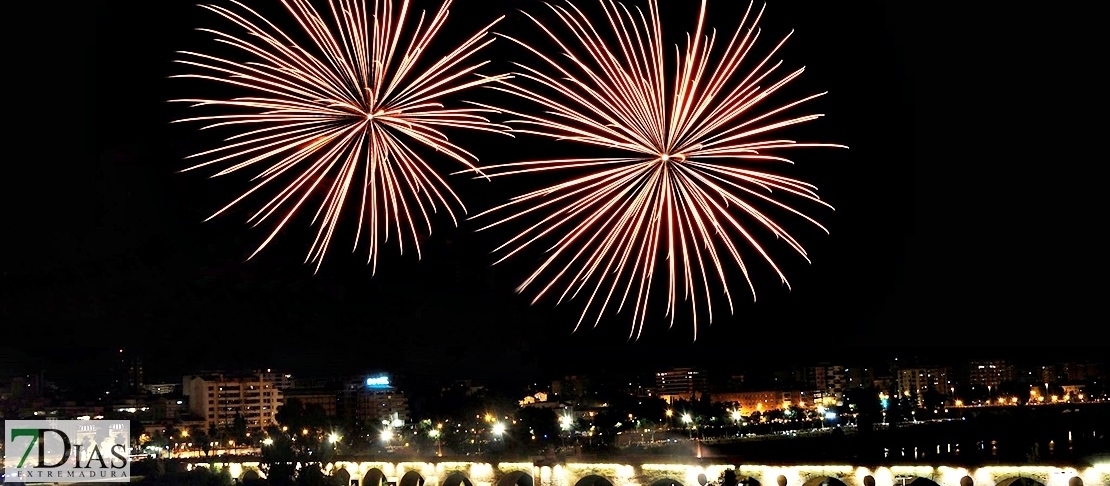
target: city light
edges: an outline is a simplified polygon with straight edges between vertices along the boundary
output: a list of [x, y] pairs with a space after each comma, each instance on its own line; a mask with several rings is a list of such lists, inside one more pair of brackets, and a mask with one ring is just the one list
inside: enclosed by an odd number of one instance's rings
[[501, 423], [495, 423], [492, 429], [492, 433], [496, 436], [500, 436], [504, 434], [506, 429], [505, 430], [505, 425]]
[[388, 442], [392, 440], [393, 438], [393, 432], [390, 430], [385, 430], [381, 432], [380, 437], [383, 442]]
[[262, 444], [268, 446], [273, 445], [273, 439], [271, 438], [267, 438], [262, 441]]
[[681, 417], [682, 422], [688, 424], [693, 422], [691, 415], [687, 413], [688, 414], [683, 414], [682, 419]]
[[340, 438], [338, 434], [333, 432], [329, 436], [329, 442], [333, 444], [339, 442]]
[[563, 430], [569, 430], [573, 425], [573, 418], [569, 415], [564, 415], [559, 418], [560, 425]]
[[428, 432], [428, 435], [432, 438], [438, 438], [441, 434], [440, 430], [436, 429], [433, 429]]
[[733, 410], [731, 414], [731, 416], [732, 420], [736, 421], [740, 421], [742, 417], [740, 410]]

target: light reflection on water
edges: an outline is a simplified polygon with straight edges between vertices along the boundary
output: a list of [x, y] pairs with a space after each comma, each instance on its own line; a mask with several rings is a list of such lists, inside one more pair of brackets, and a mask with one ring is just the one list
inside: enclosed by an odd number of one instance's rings
[[[883, 454], [884, 458], [901, 458], [921, 460], [933, 458], [958, 457], [964, 455], [963, 444], [956, 442], [937, 443], [934, 447], [925, 447], [917, 446], [897, 448], [883, 448]], [[1031, 446], [1028, 452], [1031, 456], [1042, 457], [1065, 456], [1075, 451], [1075, 443], [1074, 438], [1076, 434], [1072, 431], [1067, 431], [1065, 439], [1061, 437], [1060, 444], [1061, 448], [1057, 447], [1057, 439], [1051, 438], [1031, 441]], [[998, 439], [976, 441], [970, 455], [980, 457], [998, 457], [1000, 444]], [[1098, 431], [1091, 431], [1090, 433], [1084, 432], [1080, 435], [1094, 439], [1100, 439]], [[1005, 447], [1013, 448], [1014, 444], [1010, 444]]]

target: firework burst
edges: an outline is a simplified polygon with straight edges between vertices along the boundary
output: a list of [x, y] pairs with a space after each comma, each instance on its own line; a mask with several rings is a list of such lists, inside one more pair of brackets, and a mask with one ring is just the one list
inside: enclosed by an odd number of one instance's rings
[[439, 100], [463, 90], [507, 79], [506, 75], [487, 77], [476, 74], [489, 61], [473, 61], [474, 56], [494, 40], [487, 32], [500, 18], [433, 62], [421, 63], [448, 16], [449, 0], [430, 19], [423, 11], [413, 27], [407, 25], [411, 2], [388, 0], [330, 0], [327, 11], [317, 11], [308, 0], [281, 0], [296, 24], [302, 43], [241, 2], [233, 1], [236, 9], [212, 5], [202, 5], [246, 32], [241, 36], [201, 28], [249, 59], [244, 61], [186, 51], [181, 62], [201, 72], [174, 77], [220, 82], [249, 94], [240, 98], [174, 100], [222, 110], [223, 114], [178, 120], [208, 122], [205, 128], [228, 127], [240, 130], [220, 147], [190, 156], [204, 160], [187, 171], [220, 163], [224, 168], [215, 176], [256, 168], [253, 187], [211, 217], [216, 217], [255, 193], [273, 187], [275, 195], [252, 215], [248, 222], [257, 225], [276, 218], [275, 228], [250, 257], [265, 248], [310, 199], [322, 199], [311, 221], [319, 227], [306, 259], [320, 266], [343, 214], [356, 209], [358, 225], [354, 249], [364, 235], [369, 247], [369, 259], [375, 270], [381, 244], [394, 240], [403, 254], [407, 238], [420, 256], [419, 235], [421, 226], [431, 233], [430, 213], [443, 209], [455, 220], [454, 206], [466, 211], [459, 198], [413, 146], [424, 146], [474, 170], [475, 156], [449, 141], [441, 129], [467, 129], [506, 133], [508, 128], [488, 121], [489, 108], [445, 108]]
[[788, 111], [822, 94], [767, 108], [767, 99], [800, 75], [804, 69], [774, 76], [782, 62], [770, 62], [786, 38], [761, 59], [750, 60], [763, 10], [754, 15], [750, 4], [739, 27], [718, 56], [712, 55], [719, 38], [705, 32], [706, 2], [702, 0], [696, 29], [673, 67], [667, 67], [661, 16], [656, 0], [650, 0], [647, 13], [610, 0], [600, 0], [604, 22], [596, 22], [576, 7], [547, 4], [560, 22], [545, 22], [525, 13], [562, 52], [553, 56], [511, 37], [536, 57], [539, 68], [520, 63], [512, 81], [499, 82], [496, 88], [534, 103], [543, 114], [514, 113], [514, 131], [583, 144], [599, 151], [613, 151], [613, 156], [518, 162], [481, 168], [490, 177], [569, 170], [585, 173], [523, 195], [474, 217], [501, 211], [511, 212], [483, 229], [537, 214], [540, 219], [497, 248], [505, 260], [544, 239], [554, 239], [537, 269], [518, 287], [519, 292], [538, 285], [534, 301], [555, 293], [559, 303], [578, 297], [587, 299], [576, 329], [593, 313], [595, 327], [608, 309], [632, 308], [632, 335], [642, 334], [653, 283], [665, 283], [665, 313], [674, 325], [677, 304], [688, 301], [696, 340], [699, 311], [706, 311], [712, 323], [715, 285], [721, 288], [730, 312], [734, 311], [728, 276], [734, 266], [741, 271], [754, 300], [755, 293], [746, 258], [753, 256], [766, 262], [788, 287], [786, 277], [755, 235], [760, 226], [806, 257], [802, 245], [758, 206], [773, 207], [792, 213], [825, 230], [819, 223], [775, 197], [780, 193], [823, 204], [812, 185], [768, 172], [770, 164], [791, 162], [776, 152], [797, 147], [844, 147], [839, 145], [794, 142], [773, 135], [780, 129], [817, 119], [822, 115], [784, 116]]

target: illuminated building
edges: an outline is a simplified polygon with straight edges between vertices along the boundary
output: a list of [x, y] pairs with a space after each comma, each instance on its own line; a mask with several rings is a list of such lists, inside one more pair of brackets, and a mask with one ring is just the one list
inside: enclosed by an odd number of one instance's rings
[[764, 412], [792, 407], [813, 408], [821, 398], [820, 393], [797, 391], [775, 391], [763, 390], [761, 391], [751, 391], [720, 393], [711, 396], [714, 402], [731, 404], [740, 408], [741, 415], [749, 416], [754, 412]]
[[655, 380], [655, 394], [668, 402], [677, 399], [692, 399], [695, 393], [705, 393], [707, 386], [706, 375], [701, 371], [689, 368], [680, 368], [656, 373]]
[[236, 416], [241, 415], [245, 420], [248, 428], [258, 429], [276, 424], [274, 417], [278, 408], [282, 403], [282, 392], [276, 388], [272, 382], [263, 379], [261, 375], [228, 375], [218, 373], [209, 375], [187, 376], [183, 381], [183, 389], [189, 400], [189, 408], [196, 415], [204, 418], [207, 427], [223, 427], [233, 424]]
[[181, 386], [181, 384], [175, 383], [161, 383], [157, 384], [145, 384], [141, 387], [145, 393], [156, 395], [167, 395], [176, 393]]
[[368, 424], [393, 424], [399, 421], [403, 423], [409, 420], [409, 408], [407, 398], [403, 393], [394, 386], [389, 375], [379, 374], [354, 380], [348, 383], [339, 397], [339, 403], [345, 418], [358, 420]]
[[1003, 361], [974, 361], [969, 364], [969, 384], [974, 385], [988, 386], [996, 389], [1001, 383], [1014, 381], [1014, 366]]
[[291, 389], [295, 387], [295, 383], [292, 375], [288, 373], [277, 372], [270, 369], [256, 371], [264, 380], [270, 381], [278, 389], [283, 391]]
[[921, 397], [922, 393], [928, 390], [934, 390], [942, 394], [947, 395], [952, 384], [949, 378], [949, 371], [945, 368], [906, 368], [897, 370], [897, 382], [898, 392], [904, 395]]

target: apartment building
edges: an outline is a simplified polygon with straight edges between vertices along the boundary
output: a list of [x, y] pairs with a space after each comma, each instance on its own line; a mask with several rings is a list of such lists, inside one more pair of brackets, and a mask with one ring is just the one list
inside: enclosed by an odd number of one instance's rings
[[267, 380], [260, 374], [236, 375], [218, 373], [198, 376], [188, 376], [183, 379], [183, 390], [188, 397], [189, 407], [193, 414], [204, 419], [206, 427], [224, 427], [233, 424], [236, 416], [241, 415], [250, 429], [260, 429], [276, 424], [275, 417], [278, 408], [282, 403], [282, 393], [272, 381]]

